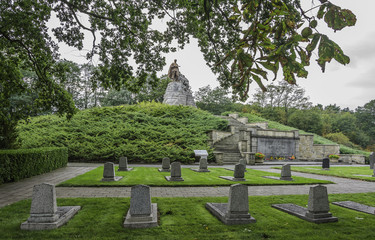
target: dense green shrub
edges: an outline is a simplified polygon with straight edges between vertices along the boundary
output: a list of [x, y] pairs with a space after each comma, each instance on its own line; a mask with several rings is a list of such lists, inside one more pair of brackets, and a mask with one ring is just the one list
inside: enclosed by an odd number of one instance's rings
[[66, 146], [69, 150], [69, 161], [115, 161], [122, 155], [127, 156], [129, 162], [144, 162], [149, 163], [160, 162], [163, 157], [169, 157], [173, 161], [179, 161], [186, 163], [194, 161], [194, 149], [204, 149], [212, 153], [207, 143], [207, 133], [213, 129], [225, 130], [228, 122], [205, 111], [186, 106], [172, 106], [155, 102], [111, 107], [101, 107], [80, 111], [70, 121], [51, 115], [36, 117], [31, 119], [31, 124], [19, 124], [19, 134], [24, 148], [33, 148], [43, 146]]
[[48, 172], [58, 168], [66, 166], [68, 161], [68, 148], [63, 148], [51, 147], [49, 148], [26, 149], [6, 150], [0, 150], [0, 184], [6, 182], [11, 182]]

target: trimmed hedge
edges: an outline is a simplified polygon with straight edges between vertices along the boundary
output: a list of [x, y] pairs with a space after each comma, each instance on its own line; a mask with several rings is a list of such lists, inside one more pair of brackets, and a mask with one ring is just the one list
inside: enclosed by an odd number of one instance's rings
[[0, 150], [0, 184], [8, 182], [11, 182], [52, 171], [52, 170], [66, 166], [68, 161], [68, 148], [51, 147], [46, 148], [23, 149], [7, 150]]

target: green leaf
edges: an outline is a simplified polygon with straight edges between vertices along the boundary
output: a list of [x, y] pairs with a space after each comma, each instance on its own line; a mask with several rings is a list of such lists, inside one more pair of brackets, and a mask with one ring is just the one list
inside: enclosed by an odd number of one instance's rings
[[306, 49], [310, 54], [316, 47], [318, 42], [319, 42], [321, 35], [322, 34], [316, 33], [313, 36], [313, 38], [310, 44], [307, 45]]

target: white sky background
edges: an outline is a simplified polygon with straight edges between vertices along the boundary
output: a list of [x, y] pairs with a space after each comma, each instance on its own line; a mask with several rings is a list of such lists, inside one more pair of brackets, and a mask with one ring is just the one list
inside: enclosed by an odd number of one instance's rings
[[[301, 78], [297, 80], [297, 84], [306, 90], [306, 94], [314, 104], [321, 104], [324, 106], [331, 104], [335, 104], [343, 108], [348, 107], [352, 110], [359, 106], [361, 106], [375, 98], [375, 29], [373, 15], [373, 9], [375, 9], [375, 0], [330, 0], [335, 4], [343, 8], [350, 9], [357, 17], [357, 24], [353, 27], [345, 28], [335, 33], [331, 30], [326, 31], [319, 26], [326, 24], [322, 22], [318, 25], [318, 30], [328, 35], [329, 38], [336, 42], [351, 59], [351, 63], [345, 66], [338, 63], [334, 60], [327, 64], [325, 73], [322, 73], [320, 68], [312, 57], [311, 64], [307, 69], [309, 72], [307, 79]], [[182, 50], [166, 55], [166, 62], [167, 64], [159, 75], [167, 74], [169, 66], [175, 58], [180, 66], [180, 72], [187, 77], [194, 93], [200, 88], [209, 85], [214, 88], [219, 85], [215, 76], [205, 62], [197, 44], [197, 40], [192, 39], [191, 43]], [[84, 58], [85, 54], [69, 48], [60, 44], [60, 49], [63, 58], [80, 63], [86, 62]], [[305, 8], [311, 6], [311, 0], [300, 0]], [[258, 86], [254, 82], [250, 88], [250, 96], [254, 93]], [[282, 80], [282, 75], [280, 72], [277, 80]], [[88, 44], [91, 40], [88, 37]], [[91, 45], [85, 48], [90, 49]]]

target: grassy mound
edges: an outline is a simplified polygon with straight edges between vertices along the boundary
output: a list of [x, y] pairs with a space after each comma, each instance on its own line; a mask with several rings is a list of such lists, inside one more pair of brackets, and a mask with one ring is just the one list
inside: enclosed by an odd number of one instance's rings
[[124, 176], [120, 181], [112, 182], [102, 182], [101, 180], [103, 176], [103, 167], [99, 167], [91, 171], [68, 180], [58, 185], [58, 186], [71, 187], [76, 187], [119, 186], [132, 186], [142, 184], [152, 186], [228, 186], [236, 183], [240, 183], [246, 185], [286, 185], [293, 184], [297, 185], [310, 184], [317, 184], [321, 183], [325, 184], [333, 182], [327, 181], [294, 176], [293, 177], [294, 181], [276, 180], [262, 177], [265, 176], [275, 176], [280, 177], [280, 174], [261, 171], [251, 169], [247, 169], [245, 176], [246, 181], [235, 182], [219, 178], [219, 176], [233, 176], [233, 172], [222, 168], [209, 168], [210, 172], [205, 173], [192, 171], [191, 169], [185, 168], [181, 168], [184, 181], [178, 182], [170, 182], [165, 179], [165, 176], [170, 176], [170, 173], [166, 172], [159, 172], [157, 168], [145, 167], [135, 167], [132, 171], [126, 172], [122, 171], [120, 172], [116, 171], [116, 176]]
[[213, 129], [224, 130], [227, 126], [227, 122], [209, 113], [192, 107], [182, 106], [173, 106], [157, 103], [142, 103], [135, 105], [126, 105], [122, 106], [94, 108], [78, 112], [70, 121], [54, 115], [39, 116], [31, 119], [31, 123], [25, 124], [20, 124], [18, 128], [20, 137], [22, 141], [22, 148], [32, 148], [52, 146], [69, 148], [69, 160], [90, 161], [101, 161], [114, 160], [123, 155], [128, 157], [129, 162], [144, 162], [149, 163], [160, 162], [163, 157], [169, 157], [172, 161], [176, 160], [186, 163], [194, 161], [193, 149], [205, 149], [212, 152], [207, 143], [207, 132]]
[[[293, 196], [286, 195], [282, 196], [249, 196], [249, 212], [257, 221], [256, 223], [240, 225], [225, 225], [209, 213], [205, 208], [206, 202], [228, 202], [228, 197], [184, 198], [153, 198], [152, 202], [158, 205], [159, 227], [144, 229], [125, 229], [122, 224], [130, 205], [130, 198], [81, 198], [57, 199], [58, 206], [81, 206], [82, 208], [67, 224], [58, 229], [45, 231], [26, 231], [20, 230], [20, 224], [28, 219], [30, 210], [30, 200], [24, 200], [0, 209], [0, 239], [98, 239], [102, 240], [117, 239], [176, 239], [180, 240], [187, 239], [213, 239], [217, 240], [240, 239], [275, 239], [279, 240], [306, 239], [320, 240], [325, 239], [374, 239], [375, 233], [375, 228], [369, 226], [375, 225], [375, 219], [373, 215], [358, 212], [330, 204], [330, 212], [340, 220], [336, 223], [316, 224], [305, 221], [271, 207], [271, 204], [292, 203], [305, 207], [308, 201], [308, 196], [304, 195]], [[330, 194], [329, 202], [350, 200], [373, 206], [374, 192], [364, 194]]]

